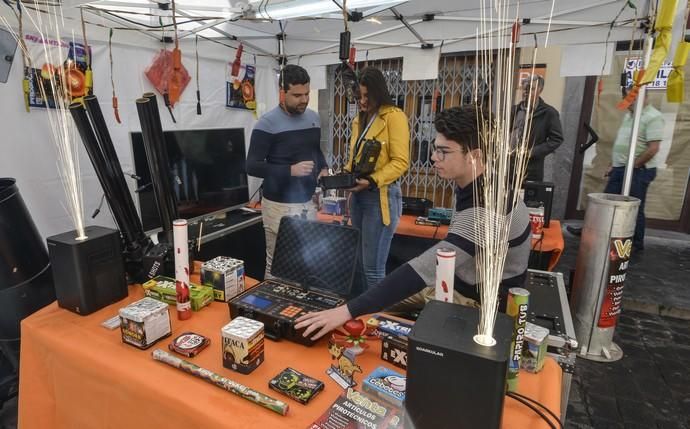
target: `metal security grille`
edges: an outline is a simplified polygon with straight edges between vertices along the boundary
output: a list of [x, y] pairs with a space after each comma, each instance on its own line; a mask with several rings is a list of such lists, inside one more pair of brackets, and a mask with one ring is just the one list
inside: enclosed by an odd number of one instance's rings
[[[436, 135], [433, 123], [435, 112], [441, 109], [473, 103], [475, 87], [473, 83], [477, 74], [474, 56], [454, 55], [441, 57], [439, 67], [439, 75], [436, 80], [402, 81], [402, 58], [371, 61], [367, 65], [379, 68], [385, 76], [392, 99], [407, 114], [410, 131], [410, 168], [401, 179], [403, 196], [426, 198], [433, 201], [435, 207], [453, 207], [454, 183], [438, 177], [432, 167], [431, 156], [431, 147]], [[358, 111], [357, 103], [348, 103], [341, 73], [336, 73], [336, 66], [331, 66], [328, 71], [329, 81], [329, 100], [333, 101], [329, 111], [331, 151], [328, 162], [336, 169], [341, 169], [347, 161], [349, 154], [349, 144], [351, 124]], [[478, 98], [482, 99], [488, 92], [488, 85], [480, 80]], [[360, 62], [357, 68], [362, 68], [366, 65]]]

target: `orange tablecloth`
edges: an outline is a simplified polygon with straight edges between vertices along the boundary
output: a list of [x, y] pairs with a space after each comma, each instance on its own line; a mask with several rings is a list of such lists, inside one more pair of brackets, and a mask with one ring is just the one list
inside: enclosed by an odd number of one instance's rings
[[[184, 323], [177, 320], [171, 306], [173, 337], [188, 330], [210, 336], [212, 343], [199, 355], [190, 361], [290, 404], [289, 414], [283, 417], [203, 381], [152, 359], [149, 353], [156, 348], [166, 349], [172, 337], [162, 340], [146, 352], [122, 343], [119, 330], [111, 331], [100, 326], [101, 322], [115, 315], [119, 308], [144, 296], [140, 287], [132, 286], [128, 298], [88, 316], [79, 316], [62, 309], [53, 303], [22, 321], [19, 403], [19, 425], [20, 429], [77, 428], [185, 428], [255, 428], [260, 429], [305, 428], [328, 408], [342, 389], [324, 373], [331, 362], [324, 340], [309, 348], [288, 342], [265, 341], [266, 361], [250, 375], [243, 375], [224, 368], [221, 361], [220, 330], [229, 320], [228, 306], [216, 301]], [[324, 381], [326, 389], [305, 406], [283, 397], [268, 388], [267, 381], [288, 366]], [[549, 357], [544, 370], [538, 374], [521, 373], [520, 378], [520, 392], [543, 403], [558, 415], [560, 411], [562, 369]], [[503, 429], [549, 428], [535, 413], [511, 398], [506, 398]], [[356, 360], [366, 375], [380, 365], [389, 365], [379, 359], [380, 343], [372, 342], [372, 347]]]
[[[551, 252], [550, 258], [548, 266], [549, 271], [553, 270], [559, 259], [564, 249], [564, 241], [560, 221], [556, 220], [551, 220], [548, 228], [544, 228], [542, 240], [532, 240], [531, 250], [542, 252]], [[416, 217], [411, 215], [403, 215], [396, 230], [396, 234], [432, 239], [441, 239], [445, 238], [448, 232], [448, 225], [443, 225], [438, 226], [420, 225], [415, 224]], [[318, 220], [328, 222], [341, 219], [343, 217], [320, 213], [318, 213]]]

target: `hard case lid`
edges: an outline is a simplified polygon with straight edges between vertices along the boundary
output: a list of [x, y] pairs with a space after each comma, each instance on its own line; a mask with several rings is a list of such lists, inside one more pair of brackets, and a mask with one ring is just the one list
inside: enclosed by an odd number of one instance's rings
[[353, 282], [359, 256], [360, 242], [360, 232], [355, 228], [338, 224], [318, 222], [292, 217], [283, 217], [281, 220], [272, 262], [271, 275], [279, 279], [297, 284], [308, 289], [317, 289], [343, 297], [349, 297], [352, 291]]

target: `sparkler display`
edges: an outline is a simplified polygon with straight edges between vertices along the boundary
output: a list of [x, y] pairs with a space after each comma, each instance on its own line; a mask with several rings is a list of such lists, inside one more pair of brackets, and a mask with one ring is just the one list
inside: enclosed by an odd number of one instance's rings
[[[501, 0], [480, 0], [481, 18], [480, 27], [477, 31], [476, 51], [478, 64], [475, 80], [475, 103], [479, 106], [477, 122], [484, 165], [483, 182], [480, 186], [474, 181], [474, 198], [482, 200], [482, 205], [475, 201], [475, 205], [484, 207], [484, 219], [474, 225], [478, 245], [476, 251], [476, 275], [482, 304], [478, 332], [474, 339], [479, 345], [494, 346], [493, 334], [498, 306], [498, 294], [507, 255], [512, 212], [519, 202], [519, 191], [525, 176], [530, 153], [529, 136], [535, 99], [531, 96], [527, 99], [524, 125], [521, 130], [512, 130], [511, 116], [516, 85], [515, 78], [516, 50], [519, 40], [519, 3]], [[485, 101], [478, 98], [480, 84], [488, 85], [488, 97]], [[536, 39], [531, 63], [534, 67], [537, 51]], [[538, 85], [534, 80], [529, 80], [529, 89], [532, 94], [532, 85]], [[472, 164], [476, 171], [478, 164]]]
[[[79, 156], [78, 149], [79, 145], [74, 124], [69, 113], [69, 106], [71, 102], [70, 88], [71, 84], [67, 69], [56, 69], [51, 66], [47, 72], [35, 77], [38, 82], [39, 91], [43, 100], [48, 100], [48, 94], [52, 95], [55, 105], [55, 109], [47, 108], [46, 112], [56, 150], [57, 166], [66, 197], [66, 204], [63, 205], [73, 224], [78, 240], [86, 240], [84, 217], [84, 210], [82, 185], [79, 179], [80, 173]], [[48, 13], [44, 16], [37, 0], [33, 0], [35, 13], [32, 13], [20, 3], [18, 3], [19, 11], [18, 18], [22, 25], [22, 18], [26, 17], [44, 42], [49, 35], [54, 35], [58, 41], [62, 38], [61, 30], [64, 25], [61, 6], [57, 3], [44, 4]], [[22, 37], [13, 30], [6, 18], [0, 15], [0, 21], [10, 32], [20, 48], [30, 70], [31, 68], [31, 56]], [[44, 63], [50, 65], [60, 63], [63, 59], [57, 57], [55, 50], [49, 49], [46, 43], [42, 43]]]

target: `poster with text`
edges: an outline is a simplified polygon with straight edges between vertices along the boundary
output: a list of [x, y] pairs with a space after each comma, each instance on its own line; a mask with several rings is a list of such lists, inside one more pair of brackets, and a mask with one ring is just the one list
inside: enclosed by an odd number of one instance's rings
[[626, 274], [632, 249], [632, 237], [624, 238], [611, 238], [609, 253], [609, 270], [607, 279], [607, 283], [598, 323], [598, 328], [610, 328], [616, 325], [618, 315], [621, 313], [622, 296]]
[[[44, 39], [40, 35], [26, 34], [24, 37], [31, 63], [27, 76], [29, 83], [29, 105], [33, 107], [46, 107], [55, 108], [55, 94], [64, 93], [68, 104], [77, 99], [87, 95], [90, 89], [87, 80], [87, 57], [84, 45], [76, 42], [59, 39]], [[41, 90], [41, 83], [43, 84], [45, 95]], [[51, 79], [55, 85], [51, 84]]]
[[232, 64], [230, 63], [227, 68], [226, 97], [226, 105], [227, 107], [244, 109], [254, 111], [256, 110], [255, 87], [255, 67], [250, 65], [241, 65], [238, 76], [232, 76]]

